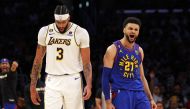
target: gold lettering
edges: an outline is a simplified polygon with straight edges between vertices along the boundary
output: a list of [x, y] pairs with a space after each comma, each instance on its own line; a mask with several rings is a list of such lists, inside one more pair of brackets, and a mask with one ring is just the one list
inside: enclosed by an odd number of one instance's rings
[[124, 66], [124, 62], [119, 62], [119, 66]]
[[123, 76], [127, 78], [128, 78], [129, 74], [126, 72], [124, 72]]
[[126, 61], [121, 58], [121, 61], [124, 62]]
[[54, 41], [55, 44], [59, 44], [59, 39], [55, 39], [55, 43]]
[[62, 39], [50, 37], [50, 39], [48, 43], [48, 45], [57, 44], [64, 44], [68, 46], [71, 44], [71, 39]]
[[50, 37], [50, 39], [48, 43], [48, 45], [52, 45], [53, 43], [53, 37]]
[[65, 43], [67, 46], [70, 45], [71, 41], [71, 39], [67, 39], [66, 38]]
[[64, 40], [62, 39], [61, 38], [59, 43], [61, 44], [64, 44]]
[[136, 60], [135, 59], [134, 64], [138, 64], [138, 60]]
[[129, 57], [128, 54], [126, 54], [126, 58], [128, 61]]
[[135, 68], [138, 68], [138, 65], [135, 65]]

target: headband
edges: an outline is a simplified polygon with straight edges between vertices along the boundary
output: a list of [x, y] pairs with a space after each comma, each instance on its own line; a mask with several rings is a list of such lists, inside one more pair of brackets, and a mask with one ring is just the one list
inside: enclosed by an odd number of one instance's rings
[[65, 14], [57, 15], [59, 14], [54, 14], [55, 20], [67, 20], [68, 19], [70, 15], [69, 14]]

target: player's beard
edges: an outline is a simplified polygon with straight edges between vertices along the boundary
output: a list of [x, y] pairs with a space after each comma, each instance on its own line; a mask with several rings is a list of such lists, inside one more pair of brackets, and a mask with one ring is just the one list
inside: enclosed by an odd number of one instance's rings
[[60, 33], [62, 34], [66, 32], [68, 28], [69, 22], [64, 29], [64, 31], [61, 31], [60, 28], [57, 27]]
[[[130, 43], [134, 43], [135, 42], [137, 37], [133, 36], [133, 37], [128, 36], [130, 35], [125, 34], [125, 36], [128, 42]], [[133, 39], [133, 40], [132, 41], [132, 39]]]

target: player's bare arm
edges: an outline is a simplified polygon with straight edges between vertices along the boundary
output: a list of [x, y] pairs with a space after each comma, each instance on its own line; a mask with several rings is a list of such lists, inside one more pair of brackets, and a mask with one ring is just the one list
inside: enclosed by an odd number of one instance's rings
[[86, 86], [84, 89], [84, 98], [83, 96], [84, 100], [88, 100], [89, 99], [91, 95], [92, 81], [92, 68], [90, 58], [90, 48], [81, 48], [81, 55], [83, 63], [83, 69], [84, 75], [86, 82], [87, 85]]
[[41, 101], [39, 96], [37, 92], [36, 91], [36, 86], [38, 78], [38, 73], [42, 72], [41, 71], [42, 64], [44, 55], [45, 55], [46, 51], [46, 47], [44, 46], [42, 46], [38, 44], [36, 51], [36, 54], [33, 64], [31, 75], [30, 74], [31, 80], [30, 87], [31, 99], [34, 104], [39, 105], [40, 100]]
[[[152, 109], [156, 109], [157, 106], [156, 105], [154, 101], [151, 93], [149, 88], [148, 83], [144, 75], [144, 70], [143, 65], [141, 62], [140, 67], [140, 71], [141, 79], [143, 83], [145, 92], [149, 100], [150, 100]], [[142, 48], [140, 47], [139, 49], [141, 54], [142, 60], [143, 63], [144, 56], [144, 53]]]
[[113, 43], [112, 45], [108, 47], [104, 56], [104, 60], [103, 58], [104, 63], [104, 67], [112, 68], [113, 67], [114, 59], [116, 55], [117, 50], [116, 52], [116, 47]]
[[[114, 60], [116, 55], [116, 51], [117, 53], [115, 45], [112, 44], [112, 45], [108, 47], [105, 54], [103, 59], [104, 65], [104, 67], [111, 68], [113, 67]], [[112, 103], [111, 99], [107, 99], [106, 102], [106, 108], [109, 109], [115, 109], [115, 108]]]

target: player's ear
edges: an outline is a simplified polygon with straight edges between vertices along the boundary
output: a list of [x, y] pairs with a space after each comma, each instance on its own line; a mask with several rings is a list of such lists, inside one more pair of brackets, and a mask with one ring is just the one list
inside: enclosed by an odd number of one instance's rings
[[126, 30], [124, 26], [123, 31], [123, 33], [125, 33], [125, 29]]
[[69, 15], [68, 21], [70, 21], [70, 17]]

